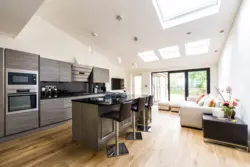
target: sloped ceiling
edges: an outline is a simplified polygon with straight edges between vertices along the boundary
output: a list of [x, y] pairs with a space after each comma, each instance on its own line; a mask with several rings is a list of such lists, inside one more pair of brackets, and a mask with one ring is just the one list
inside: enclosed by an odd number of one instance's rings
[[[221, 0], [220, 12], [214, 15], [210, 16], [184, 24], [163, 30], [162, 28], [151, 0], [111, 0], [107, 1], [93, 0], [48, 0], [41, 7], [37, 14], [58, 28], [85, 44], [100, 52], [109, 58], [113, 62], [118, 64], [117, 57], [123, 58], [120, 66], [130, 69], [133, 63], [137, 64], [138, 68], [145, 69], [156, 69], [170, 67], [179, 67], [196, 65], [203, 66], [207, 66], [217, 63], [219, 55], [230, 29], [236, 13], [242, 0]], [[160, 48], [174, 45], [178, 45], [183, 56], [178, 58], [163, 60], [147, 63], [143, 62], [136, 53], [149, 50], [156, 50]], [[211, 43], [208, 54], [188, 57], [184, 55], [185, 50], [184, 46], [186, 42], [190, 42], [200, 40], [207, 38], [211, 38]], [[120, 22], [116, 20], [116, 15], [121, 15], [124, 19]], [[97, 38], [91, 35], [92, 32], [98, 33]], [[138, 42], [133, 41], [134, 36], [139, 38]], [[187, 32], [192, 32], [192, 35], [187, 35]], [[220, 30], [224, 30], [224, 33], [220, 33]]]
[[28, 22], [38, 9], [43, 2], [45, 0], [0, 0], [0, 33], [8, 36], [13, 37], [17, 36], [18, 34]]

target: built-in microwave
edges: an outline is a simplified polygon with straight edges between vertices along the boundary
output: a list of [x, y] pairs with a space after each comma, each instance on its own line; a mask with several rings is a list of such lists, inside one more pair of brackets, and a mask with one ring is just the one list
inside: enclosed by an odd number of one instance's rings
[[18, 70], [16, 69], [7, 69], [7, 85], [37, 85], [37, 71]]

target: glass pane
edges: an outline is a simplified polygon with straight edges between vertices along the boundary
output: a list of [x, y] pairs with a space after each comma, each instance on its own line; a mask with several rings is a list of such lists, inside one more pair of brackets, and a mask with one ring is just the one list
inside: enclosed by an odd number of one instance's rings
[[31, 103], [30, 96], [10, 96], [9, 99], [9, 111], [15, 111], [19, 110], [30, 109], [31, 107]]
[[170, 76], [170, 100], [173, 101], [181, 101], [185, 100], [185, 73], [171, 73]]
[[153, 86], [152, 84], [153, 90], [154, 100], [156, 101], [167, 100], [168, 98], [168, 74], [166, 73], [154, 73], [153, 76]]
[[188, 76], [189, 88], [189, 96], [194, 96], [201, 95], [203, 93], [207, 93], [207, 72], [205, 71], [195, 71], [193, 72], [188, 72]]

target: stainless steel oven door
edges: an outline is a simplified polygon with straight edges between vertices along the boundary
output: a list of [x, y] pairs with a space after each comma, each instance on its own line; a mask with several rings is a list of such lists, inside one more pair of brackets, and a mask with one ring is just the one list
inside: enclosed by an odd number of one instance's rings
[[11, 91], [12, 92], [8, 92], [8, 95], [6, 101], [6, 106], [7, 114], [10, 114], [24, 112], [37, 111], [38, 109], [38, 96], [37, 92], [33, 92], [25, 91], [26, 90], [14, 93]]

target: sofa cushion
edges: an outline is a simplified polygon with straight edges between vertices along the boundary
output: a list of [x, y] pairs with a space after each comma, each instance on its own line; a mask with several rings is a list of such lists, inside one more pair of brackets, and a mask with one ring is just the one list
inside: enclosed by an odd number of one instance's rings
[[201, 99], [205, 96], [205, 94], [201, 94], [203, 95], [198, 96], [196, 100], [197, 105]]
[[199, 106], [203, 106], [206, 100], [206, 99], [210, 96], [206, 95], [204, 97], [199, 100], [198, 104]]

